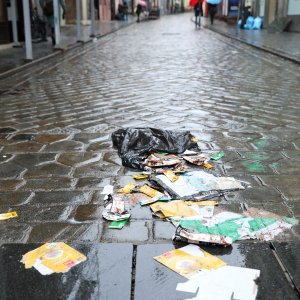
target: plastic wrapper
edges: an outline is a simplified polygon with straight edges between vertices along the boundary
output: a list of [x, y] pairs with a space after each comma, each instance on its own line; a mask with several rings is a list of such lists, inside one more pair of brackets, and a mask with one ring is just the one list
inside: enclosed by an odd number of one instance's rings
[[190, 149], [198, 150], [198, 146], [196, 142], [192, 140], [193, 136], [190, 132], [186, 131], [180, 132], [150, 128], [129, 128], [118, 130], [112, 133], [112, 137], [113, 145], [118, 148], [118, 153], [122, 160], [122, 165], [143, 170], [145, 166], [144, 162], [151, 151], [163, 152], [167, 152], [171, 154], [179, 154], [184, 152], [185, 150]]
[[107, 220], [114, 221], [120, 221], [126, 219], [128, 219], [130, 216], [129, 210], [130, 211], [128, 198], [127, 195], [123, 194], [114, 194], [113, 196], [109, 195], [109, 199], [102, 214], [102, 217]]

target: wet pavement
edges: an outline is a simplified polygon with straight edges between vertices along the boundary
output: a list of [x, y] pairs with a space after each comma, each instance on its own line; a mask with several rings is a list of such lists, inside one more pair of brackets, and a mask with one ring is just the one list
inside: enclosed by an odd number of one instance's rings
[[213, 26], [207, 24], [209, 23], [204, 18], [204, 26], [214, 31], [226, 36], [237, 40], [253, 46], [255, 47], [279, 56], [297, 63], [300, 63], [300, 36], [299, 32], [283, 32], [269, 33], [267, 29], [257, 30], [244, 30], [239, 28], [235, 25], [226, 23], [222, 21], [216, 20]]
[[[85, 254], [85, 245], [92, 243], [91, 248], [113, 243], [126, 247], [133, 247], [132, 256], [122, 260], [132, 262], [131, 297], [137, 299], [151, 299], [151, 290], [145, 295], [150, 279], [153, 289], [168, 287], [174, 292], [179, 277], [152, 260], [152, 254], [172, 249], [171, 238], [175, 230], [169, 223], [152, 218], [148, 207], [133, 207], [131, 219], [121, 231], [111, 230], [101, 216], [104, 206], [104, 195], [100, 194], [105, 185], [128, 182], [131, 170], [122, 167], [121, 161], [112, 145], [110, 135], [114, 130], [131, 126], [140, 127], [148, 126], [174, 130], [189, 130], [199, 139], [201, 150], [209, 153], [222, 150], [226, 156], [216, 163], [215, 174], [224, 174], [251, 183], [251, 189], [228, 194], [220, 199], [223, 208], [240, 213], [243, 203], [299, 219], [300, 207], [299, 168], [300, 170], [299, 65], [277, 57], [205, 29], [195, 30], [188, 13], [133, 25], [55, 57], [0, 81], [1, 104], [0, 135], [0, 189], [1, 193], [0, 212], [17, 211], [20, 217], [0, 222], [1, 258], [13, 253], [6, 266], [13, 263], [22, 277], [28, 274], [18, 262], [22, 253], [35, 248], [31, 243], [42, 243], [50, 241], [62, 241], [80, 244]], [[284, 293], [287, 299], [297, 299], [297, 294], [287, 277], [299, 278], [299, 268], [288, 272], [279, 264], [271, 244], [248, 242], [234, 245], [231, 249], [208, 247], [206, 251], [224, 256], [229, 250], [228, 263], [261, 269], [260, 299], [281, 299]], [[300, 226], [298, 224], [285, 234], [277, 237], [276, 242], [289, 246], [296, 260], [300, 257], [291, 244], [298, 242]], [[39, 283], [40, 289], [46, 289], [47, 279], [29, 270]], [[86, 290], [90, 292], [91, 285], [99, 286], [94, 273], [86, 283]], [[277, 255], [280, 262], [286, 259], [282, 251]], [[53, 279], [53, 288], [62, 281]], [[158, 277], [143, 273], [143, 268]], [[288, 261], [284, 264], [288, 269], [293, 264]], [[84, 268], [84, 263], [74, 268]]]
[[[25, 46], [21, 47], [12, 48], [12, 45], [8, 45], [2, 49], [0, 49], [0, 78], [11, 74], [8, 72], [14, 72], [22, 67], [29, 67], [38, 60], [47, 59], [60, 54], [58, 50], [64, 51], [76, 47], [81, 46], [82, 43], [86, 43], [92, 41], [94, 37], [91, 37], [91, 25], [81, 25], [80, 38], [80, 43], [77, 42], [77, 30], [76, 25], [65, 25], [61, 27], [61, 41], [56, 50], [52, 45], [51, 38], [47, 37], [48, 41], [43, 42], [38, 38], [33, 40], [32, 46], [33, 56], [33, 62], [26, 61], [26, 51]], [[118, 21], [107, 21], [103, 22], [99, 21], [95, 21], [95, 26], [94, 30], [96, 39], [114, 32], [131, 24], [134, 22], [134, 18], [130, 15], [128, 22]]]

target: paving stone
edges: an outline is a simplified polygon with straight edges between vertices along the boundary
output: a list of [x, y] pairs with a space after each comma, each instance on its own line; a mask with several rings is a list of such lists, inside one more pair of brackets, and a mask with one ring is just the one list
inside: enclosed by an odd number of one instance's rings
[[20, 153], [35, 152], [39, 152], [43, 147], [43, 145], [38, 143], [29, 141], [30, 142], [23, 142], [5, 146], [1, 152], [4, 153]]
[[105, 226], [103, 229], [103, 234], [101, 240], [103, 242], [120, 242], [118, 243], [126, 242], [130, 242], [137, 243], [146, 242], [149, 238], [149, 227], [152, 226], [152, 222], [147, 224], [146, 222], [140, 221], [131, 221], [129, 220], [126, 224], [122, 229], [122, 230], [108, 228], [108, 224], [111, 222], [107, 222], [106, 221]]
[[278, 151], [285, 150], [295, 150], [295, 146], [291, 143], [282, 139], [280, 140], [263, 138], [262, 139], [258, 139], [253, 142], [252, 144], [255, 149], [259, 149], [261, 150], [268, 149], [269, 151], [272, 150], [280, 150]]
[[112, 164], [94, 163], [92, 164], [88, 164], [88, 165], [76, 168], [75, 172], [74, 173], [74, 177], [78, 178], [83, 177], [91, 177], [104, 178], [111, 177], [117, 175], [119, 170], [120, 170], [120, 167]]
[[49, 144], [53, 143], [67, 139], [69, 135], [61, 134], [38, 134], [34, 139], [36, 142], [44, 144]]
[[25, 154], [17, 154], [13, 159], [14, 162], [28, 169], [30, 169], [34, 168], [39, 165], [42, 164], [53, 162], [55, 162], [55, 161], [57, 154], [53, 153], [29, 153]]
[[103, 157], [103, 161], [106, 162], [114, 164], [121, 166], [122, 166], [122, 161], [120, 157], [118, 156], [117, 152], [109, 152], [105, 153]]
[[278, 161], [282, 159], [283, 157], [280, 152], [276, 151], [246, 151], [248, 152], [243, 151], [239, 151], [240, 155], [245, 159], [252, 161], [257, 161], [264, 162], [270, 164]]
[[45, 152], [66, 152], [79, 151], [83, 151], [84, 149], [84, 144], [79, 142], [73, 141], [59, 141], [61, 142], [56, 142], [46, 146], [43, 150]]
[[40, 243], [51, 242], [53, 241], [64, 232], [69, 225], [66, 223], [57, 223], [59, 222], [52, 223], [48, 223], [42, 222], [44, 223], [36, 224], [38, 225], [33, 224], [33, 227], [29, 237], [27, 241], [29, 243]]
[[32, 204], [39, 205], [66, 205], [85, 204], [89, 202], [92, 195], [92, 192], [71, 191], [57, 191], [53, 192], [36, 192], [35, 195], [31, 201]]
[[70, 167], [57, 163], [49, 163], [47, 164], [41, 165], [27, 171], [24, 177], [27, 178], [53, 177], [52, 176], [56, 177], [63, 176], [69, 176], [72, 170]]
[[3, 179], [20, 179], [25, 171], [26, 169], [16, 164], [8, 162], [9, 163], [0, 164], [0, 178]]
[[26, 223], [33, 222], [31, 223], [50, 222], [62, 222], [70, 218], [70, 216], [74, 210], [74, 206], [61, 206], [63, 205], [57, 206], [42, 207], [35, 205], [24, 205], [22, 206], [17, 208], [18, 218], [18, 222]]
[[25, 183], [25, 181], [23, 180], [0, 180], [0, 191], [2, 192], [9, 191], [13, 191], [18, 189], [24, 185]]
[[111, 140], [110, 135], [105, 134], [101, 133], [94, 133], [88, 132], [90, 133], [79, 133], [74, 135], [74, 140], [79, 141], [85, 144], [95, 143], [96, 142], [101, 142], [105, 141], [106, 142], [110, 142]]
[[63, 153], [59, 156], [58, 161], [59, 162], [65, 165], [71, 166], [73, 167], [77, 167], [89, 164], [94, 162], [98, 162], [101, 159], [102, 155], [103, 154], [97, 153], [90, 153], [86, 152], [74, 153], [67, 152], [69, 153]]
[[8, 206], [12, 205], [13, 206], [17, 206], [28, 203], [32, 197], [34, 195], [30, 192], [22, 192], [16, 191], [18, 192], [3, 192], [1, 193], [0, 202], [0, 206]]
[[32, 191], [47, 191], [64, 190], [68, 189], [69, 190], [74, 188], [76, 184], [77, 180], [78, 179], [62, 177], [60, 178], [52, 178], [32, 179], [27, 179], [25, 184], [22, 186], [21, 190]]
[[273, 168], [276, 172], [280, 174], [291, 175], [298, 175], [299, 173], [300, 165], [300, 161], [286, 160], [282, 160], [270, 165], [269, 166]]
[[2, 154], [4, 155], [0, 155], [0, 164], [4, 163], [11, 159], [13, 155], [7, 154]]
[[170, 222], [166, 221], [158, 221], [154, 222], [154, 239], [155, 241], [160, 240], [166, 240], [170, 241], [175, 233], [175, 229], [176, 229]]
[[276, 190], [272, 188], [264, 187], [253, 187], [251, 188], [246, 188], [246, 189], [233, 192], [231, 192], [225, 195], [226, 200], [231, 203], [244, 202], [248, 204], [249, 205], [253, 205], [266, 202], [272, 202], [273, 204], [282, 202], [282, 198], [280, 193]]
[[29, 235], [31, 231], [31, 226], [24, 224], [19, 224], [15, 222], [4, 222], [6, 223], [1, 222], [0, 227], [1, 244], [2, 243], [18, 243], [18, 242], [22, 243], [27, 242]]
[[111, 183], [111, 178], [102, 178], [104, 179], [98, 178], [89, 177], [85, 178], [79, 178], [76, 185], [76, 189], [91, 190], [100, 190], [102, 191], [104, 186], [112, 184]]
[[107, 142], [99, 142], [91, 144], [87, 147], [87, 151], [93, 151], [98, 152], [104, 150], [106, 150], [112, 148], [112, 147], [111, 143]]
[[246, 160], [242, 160], [244, 161], [237, 161], [228, 163], [224, 165], [224, 168], [227, 174], [230, 176], [237, 173], [241, 173], [255, 175], [265, 174], [268, 175], [272, 174], [275, 172], [266, 163], [258, 161]]
[[82, 205], [78, 206], [76, 211], [75, 218], [74, 216], [75, 221], [80, 222], [91, 221], [98, 220], [102, 220], [102, 213], [104, 209], [104, 207], [99, 205], [92, 204], [88, 204], [86, 205]]
[[11, 139], [11, 140], [16, 141], [30, 141], [35, 139], [35, 134], [18, 134], [14, 135]]
[[[42, 245], [39, 244], [28, 244], [24, 245], [20, 244], [10, 245], [5, 244], [0, 246], [0, 260], [2, 267], [2, 271], [0, 277], [1, 285], [0, 297], [3, 299], [51, 299], [86, 299], [90, 300], [95, 299], [130, 299], [131, 287], [131, 266], [133, 249], [131, 244], [92, 244], [88, 245], [82, 244], [70, 244], [70, 246], [87, 256], [87, 260], [74, 267], [66, 273], [62, 273], [45, 276], [42, 276], [35, 268], [25, 269], [20, 259], [24, 254]], [[34, 281], [34, 287], [31, 285]]]
[[80, 224], [82, 225], [75, 224], [71, 224], [73, 225], [68, 224], [68, 227], [55, 238], [54, 241], [73, 242], [96, 242], [100, 241], [102, 233], [103, 224], [101, 223], [94, 223], [90, 224]]
[[299, 295], [300, 293], [300, 267], [299, 252], [300, 242], [298, 241], [293, 241], [295, 242], [284, 243], [272, 242], [272, 246], [273, 246], [280, 260], [283, 264], [291, 278], [298, 291]]

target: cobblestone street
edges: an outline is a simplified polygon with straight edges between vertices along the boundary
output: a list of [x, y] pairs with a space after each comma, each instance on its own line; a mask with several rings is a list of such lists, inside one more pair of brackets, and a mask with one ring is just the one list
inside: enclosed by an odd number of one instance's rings
[[[142, 260], [148, 246], [151, 257], [164, 251], [163, 246], [156, 251], [153, 244], [170, 244], [175, 228], [169, 223], [152, 217], [149, 207], [134, 206], [130, 222], [120, 231], [111, 230], [101, 216], [104, 203], [103, 187], [109, 183], [122, 186], [130, 181], [129, 169], [123, 167], [116, 151], [112, 146], [111, 133], [117, 129], [129, 127], [154, 127], [173, 130], [190, 130], [199, 140], [201, 150], [208, 153], [218, 150], [225, 152], [225, 157], [216, 163], [215, 174], [224, 174], [251, 183], [251, 188], [229, 194], [220, 199], [222, 207], [232, 211], [241, 211], [241, 203], [299, 219], [300, 215], [300, 83], [300, 66], [222, 36], [208, 29], [195, 30], [189, 14], [166, 16], [156, 21], [147, 21], [129, 26], [87, 45], [75, 49], [0, 81], [1, 112], [0, 127], [0, 212], [17, 211], [19, 218], [0, 222], [0, 243], [43, 243], [49, 241], [64, 241], [70, 243], [127, 243], [128, 251], [132, 251], [128, 243], [141, 251], [137, 258], [137, 262]], [[300, 226], [298, 224], [277, 239], [278, 245], [299, 243]], [[241, 243], [244, 253], [252, 253], [249, 262], [262, 253], [268, 258], [267, 243], [257, 243], [263, 250], [250, 252], [254, 244], [250, 242]], [[287, 294], [291, 295], [287, 299], [298, 299], [288, 284], [272, 278], [277, 285], [278, 299]], [[130, 293], [135, 293], [136, 299], [171, 299], [157, 292], [147, 298], [142, 296], [144, 286], [138, 285]], [[259, 299], [271, 299], [266, 286]], [[149, 294], [156, 288], [155, 283], [150, 283], [147, 287]], [[141, 267], [137, 265], [137, 276], [142, 276]], [[235, 245], [233, 253], [238, 252], [239, 247]]]

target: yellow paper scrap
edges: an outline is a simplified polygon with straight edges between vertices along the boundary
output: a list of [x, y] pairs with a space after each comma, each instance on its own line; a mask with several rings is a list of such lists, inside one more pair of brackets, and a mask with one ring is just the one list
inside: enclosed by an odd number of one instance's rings
[[16, 212], [15, 211], [13, 212], [4, 213], [0, 214], [0, 220], [6, 220], [12, 218], [14, 218], [18, 216]]
[[172, 182], [174, 182], [179, 179], [179, 176], [175, 175], [175, 173], [173, 171], [169, 170], [165, 171], [164, 170], [164, 175]]
[[136, 174], [131, 176], [133, 177], [133, 178], [137, 180], [147, 179], [149, 176], [150, 175], [142, 174]]
[[126, 186], [122, 188], [117, 190], [117, 193], [128, 194], [132, 192], [132, 191], [136, 186], [136, 184], [134, 183], [130, 183], [126, 185], [124, 185]]
[[199, 248], [203, 255], [195, 256], [190, 254], [184, 251], [185, 246], [183, 248], [170, 251], [158, 256], [154, 257], [154, 259], [174, 271], [183, 276], [187, 278], [191, 277], [197, 273], [202, 269], [209, 269], [207, 270], [216, 269], [222, 267], [227, 264], [220, 259]]
[[29, 268], [34, 267], [38, 270], [43, 274], [39, 269], [43, 269], [44, 268], [50, 272], [46, 274], [57, 273], [63, 273], [69, 271], [70, 268], [86, 260], [86, 256], [64, 243], [62, 241], [57, 243], [47, 243], [36, 249], [26, 253], [22, 258], [21, 262], [25, 263], [25, 269]]
[[155, 213], [159, 212], [163, 214], [165, 218], [172, 217], [184, 217], [195, 216], [199, 214], [196, 210], [186, 204], [184, 201], [180, 200], [174, 200], [176, 201], [166, 202], [157, 202], [153, 204], [150, 205], [152, 211]]
[[142, 194], [143, 193], [148, 196], [152, 198], [156, 198], [158, 199], [164, 195], [160, 192], [152, 188], [147, 185], [142, 186], [139, 190]]
[[191, 139], [192, 142], [198, 142], [199, 140], [197, 138], [193, 136]]
[[215, 206], [219, 205], [219, 202], [214, 200], [209, 200], [211, 201], [185, 201], [186, 204], [189, 205], [207, 206]]
[[204, 166], [204, 167], [208, 169], [214, 168], [214, 166], [208, 163], [206, 163], [202, 165]]

